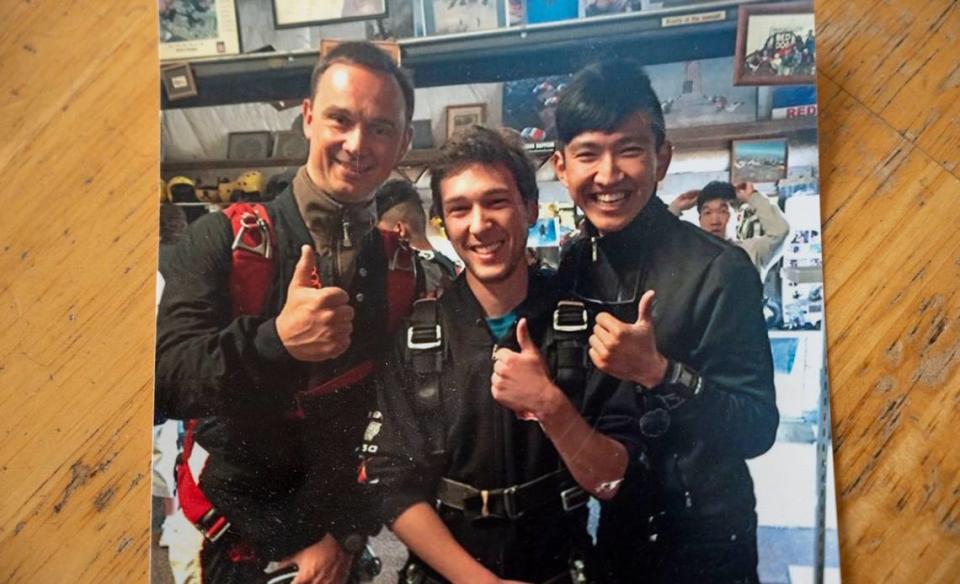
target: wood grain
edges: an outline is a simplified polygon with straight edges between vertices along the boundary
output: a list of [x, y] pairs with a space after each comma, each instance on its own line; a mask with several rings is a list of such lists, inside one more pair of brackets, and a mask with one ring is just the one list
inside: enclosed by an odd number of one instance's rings
[[[149, 459], [158, 160], [158, 93], [155, 4], [140, 0], [125, 5], [21, 0], [0, 7], [0, 115], [4, 213], [0, 217], [0, 493], [0, 582], [146, 582], [148, 561]], [[822, 0], [817, 3], [821, 112], [821, 155], [830, 379], [832, 383], [843, 569], [845, 582], [956, 582], [960, 569], [960, 451], [955, 443], [960, 420], [960, 148], [960, 4], [950, 0], [908, 1]]]

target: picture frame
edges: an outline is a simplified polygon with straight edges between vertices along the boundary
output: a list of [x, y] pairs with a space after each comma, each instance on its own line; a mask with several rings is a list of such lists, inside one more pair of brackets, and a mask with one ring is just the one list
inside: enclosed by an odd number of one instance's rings
[[190, 64], [186, 62], [163, 65], [160, 71], [161, 81], [168, 100], [172, 102], [193, 97], [198, 95], [198, 91]]
[[450, 0], [422, 0], [424, 31], [426, 36], [464, 33], [501, 28], [506, 26], [508, 10], [504, 0], [493, 0], [483, 3], [478, 0], [470, 0], [465, 4], [455, 3], [451, 4]]
[[227, 160], [242, 160], [265, 159], [270, 158], [272, 136], [270, 131], [251, 131], [249, 132], [232, 132], [228, 134]]
[[730, 165], [730, 182], [735, 185], [742, 182], [762, 183], [767, 182], [774, 182], [786, 178], [787, 173], [788, 146], [786, 137], [768, 138], [732, 141]]
[[183, 60], [190, 60], [235, 55], [241, 53], [241, 45], [235, 0], [210, 0], [204, 3], [196, 3], [185, 0], [163, 0], [158, 3], [159, 37], [159, 58], [161, 62]]
[[285, 29], [363, 20], [369, 20], [387, 17], [389, 12], [387, 0], [349, 0], [314, 2], [304, 2], [296, 0], [272, 0], [274, 23], [276, 29]]
[[451, 137], [459, 130], [465, 127], [475, 124], [483, 124], [486, 120], [486, 104], [482, 103], [476, 103], [474, 104], [467, 104], [447, 106], [445, 118], [446, 120], [446, 136], [448, 140]]
[[816, 83], [815, 31], [813, 7], [812, 2], [802, 1], [779, 4], [746, 4], [739, 7], [735, 58], [734, 85], [810, 85]]

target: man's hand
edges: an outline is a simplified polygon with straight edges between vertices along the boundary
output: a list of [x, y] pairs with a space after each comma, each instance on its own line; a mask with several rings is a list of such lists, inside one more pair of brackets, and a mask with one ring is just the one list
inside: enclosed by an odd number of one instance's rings
[[690, 190], [678, 195], [669, 205], [671, 211], [678, 215], [687, 210], [696, 206], [700, 190]]
[[552, 400], [559, 394], [559, 389], [552, 383], [545, 363], [536, 345], [530, 337], [526, 318], [519, 320], [516, 329], [517, 339], [521, 351], [517, 353], [509, 349], [501, 348], [494, 353], [495, 360], [491, 382], [491, 392], [494, 399], [502, 405], [514, 411], [520, 419], [535, 420], [542, 419], [546, 412], [551, 409]]
[[735, 185], [736, 195], [737, 200], [741, 203], [747, 203], [754, 192], [756, 191], [752, 182], [742, 182]]
[[346, 552], [331, 535], [327, 534], [318, 542], [284, 559], [278, 563], [278, 570], [295, 564], [298, 568], [297, 576], [290, 584], [343, 584], [349, 575], [352, 559], [352, 555]]
[[661, 384], [666, 375], [668, 364], [667, 359], [657, 350], [652, 317], [653, 304], [655, 292], [649, 289], [641, 298], [638, 308], [638, 317], [635, 323], [623, 323], [608, 313], [602, 313], [597, 316], [593, 333], [589, 339], [589, 355], [594, 364], [603, 372], [623, 380], [633, 381], [649, 389]]
[[301, 255], [288, 288], [286, 303], [276, 319], [276, 328], [281, 341], [290, 355], [301, 361], [318, 362], [336, 358], [348, 349], [351, 339], [354, 310], [349, 304], [349, 296], [343, 289], [334, 287], [318, 288], [318, 283], [313, 280], [315, 261], [313, 249], [306, 245], [301, 248]]

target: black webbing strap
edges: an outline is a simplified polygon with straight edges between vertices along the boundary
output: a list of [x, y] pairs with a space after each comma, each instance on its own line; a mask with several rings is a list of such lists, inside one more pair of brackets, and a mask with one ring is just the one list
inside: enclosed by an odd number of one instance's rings
[[440, 326], [436, 299], [426, 298], [414, 302], [409, 320], [410, 325], [407, 331], [407, 354], [410, 368], [414, 375], [415, 395], [414, 404], [418, 414], [425, 416], [432, 455], [441, 455], [445, 450], [445, 435], [441, 412], [440, 379], [443, 361], [443, 345], [442, 330]]
[[557, 502], [564, 513], [580, 508], [588, 502], [590, 496], [574, 481], [566, 467], [521, 484], [498, 489], [479, 489], [470, 485], [444, 477], [440, 479], [437, 492], [437, 500], [441, 504], [479, 518], [491, 517], [516, 521], [528, 511]]
[[[584, 303], [576, 300], [563, 300], [558, 302], [553, 314], [553, 345], [549, 349], [550, 361], [556, 384], [572, 399], [581, 395], [585, 384], [588, 358], [589, 319]], [[580, 408], [581, 404], [575, 401], [574, 405]]]

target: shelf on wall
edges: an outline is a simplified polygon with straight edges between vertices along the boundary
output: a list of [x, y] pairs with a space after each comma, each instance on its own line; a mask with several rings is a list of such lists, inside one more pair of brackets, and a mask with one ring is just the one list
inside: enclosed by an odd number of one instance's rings
[[[684, 61], [729, 56], [734, 53], [739, 6], [757, 0], [741, 0], [737, 2], [718, 2], [701, 5], [450, 35], [400, 40], [404, 67], [412, 71], [416, 87], [425, 87], [508, 80], [569, 73], [601, 55], [606, 59], [629, 56], [648, 64]], [[181, 108], [296, 99], [304, 97], [316, 58], [316, 50], [254, 54], [191, 62], [199, 93], [196, 97], [171, 102], [162, 94], [162, 108]], [[696, 39], [691, 41], [691, 27], [697, 31]]]
[[[817, 117], [802, 117], [789, 119], [767, 120], [750, 123], [741, 123], [668, 130], [668, 137], [676, 151], [685, 151], [728, 148], [732, 140], [772, 137], [800, 132], [809, 132], [814, 139], [817, 126]], [[223, 159], [162, 162], [161, 171], [166, 174], [228, 169], [248, 169], [301, 166], [305, 159], [277, 158], [265, 159]], [[398, 166], [407, 168], [428, 165], [436, 158], [438, 150], [434, 149], [411, 150]], [[540, 149], [528, 149], [528, 153], [536, 160], [548, 156], [552, 150]]]

